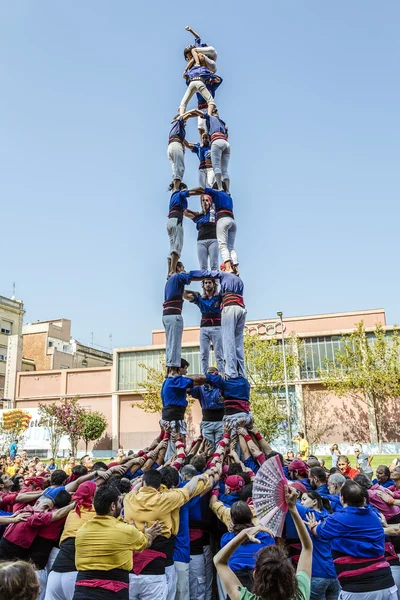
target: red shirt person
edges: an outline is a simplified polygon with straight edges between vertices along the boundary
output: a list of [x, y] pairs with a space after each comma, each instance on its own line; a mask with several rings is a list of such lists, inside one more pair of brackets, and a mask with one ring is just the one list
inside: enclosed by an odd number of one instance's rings
[[30, 513], [26, 521], [11, 524], [7, 527], [2, 539], [0, 541], [0, 561], [19, 560], [29, 560], [30, 547], [41, 529], [47, 526], [54, 521], [66, 517], [70, 510], [74, 507], [74, 503], [70, 504], [66, 507], [54, 510], [54, 502], [52, 498], [45, 496], [41, 496], [36, 502], [33, 508], [27, 504], [21, 512], [26, 513]]
[[349, 477], [350, 479], [354, 479], [356, 475], [360, 474], [360, 471], [356, 469], [351, 467], [350, 462], [347, 456], [343, 455], [338, 458], [337, 466], [339, 469], [342, 475]]

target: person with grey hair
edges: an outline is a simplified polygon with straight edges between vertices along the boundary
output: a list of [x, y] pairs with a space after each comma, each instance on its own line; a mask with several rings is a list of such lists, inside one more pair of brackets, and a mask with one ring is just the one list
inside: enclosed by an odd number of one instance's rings
[[329, 493], [330, 494], [326, 496], [330, 502], [333, 510], [335, 512], [342, 509], [342, 505], [340, 499], [340, 491], [347, 479], [340, 473], [335, 473], [330, 475], [327, 483]]

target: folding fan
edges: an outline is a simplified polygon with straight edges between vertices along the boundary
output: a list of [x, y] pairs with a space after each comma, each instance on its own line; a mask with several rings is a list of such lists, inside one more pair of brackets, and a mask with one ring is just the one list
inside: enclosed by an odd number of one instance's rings
[[269, 528], [276, 538], [281, 536], [288, 507], [285, 498], [285, 487], [288, 483], [283, 471], [280, 460], [278, 456], [274, 456], [263, 463], [256, 475], [253, 486], [253, 502], [257, 516], [261, 524]]

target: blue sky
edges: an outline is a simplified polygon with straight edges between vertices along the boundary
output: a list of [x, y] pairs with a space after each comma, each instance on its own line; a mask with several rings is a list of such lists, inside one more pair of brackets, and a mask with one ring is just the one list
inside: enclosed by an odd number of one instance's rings
[[[219, 72], [225, 81], [216, 94], [220, 113], [229, 126], [231, 149], [230, 174], [238, 228], [237, 245], [249, 319], [271, 317], [280, 309], [288, 316], [385, 307], [389, 323], [400, 323], [399, 233], [400, 81], [398, 75], [400, 5], [393, 0], [381, 3], [369, 0], [346, 2], [217, 2], [205, 8], [199, 3], [86, 0], [80, 3], [21, 0], [0, 6], [0, 54], [2, 89], [0, 96], [0, 219], [2, 254], [0, 274], [0, 294], [11, 296], [13, 280], [17, 283], [17, 296], [25, 300], [26, 322], [63, 317], [72, 319], [72, 334], [83, 341], [108, 346], [111, 332], [114, 346], [131, 346], [151, 343], [151, 330], [160, 327], [168, 241], [165, 229], [171, 171], [167, 156], [168, 129], [185, 89], [183, 48], [192, 38], [183, 28], [189, 24], [217, 49]], [[189, 220], [185, 225], [184, 262], [187, 268], [197, 268], [195, 228]], [[197, 185], [197, 157], [187, 153], [185, 179], [189, 186]], [[184, 315], [186, 325], [198, 324], [198, 308], [186, 305]], [[188, 125], [188, 140], [198, 140], [195, 121]]]

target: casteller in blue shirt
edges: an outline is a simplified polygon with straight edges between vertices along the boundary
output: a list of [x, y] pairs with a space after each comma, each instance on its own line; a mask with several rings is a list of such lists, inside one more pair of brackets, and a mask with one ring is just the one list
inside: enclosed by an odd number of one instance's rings
[[[258, 532], [255, 537], [260, 543], [249, 541], [240, 545], [233, 553], [228, 562], [230, 569], [235, 572], [249, 570], [254, 570], [258, 553], [262, 548], [276, 544], [274, 538], [265, 532]], [[223, 535], [221, 539], [221, 547], [223, 547], [229, 543], [236, 535], [234, 532], [228, 532]]]
[[250, 385], [247, 379], [241, 376], [233, 378], [224, 378], [219, 375], [208, 373], [206, 375], [207, 381], [222, 391], [224, 398], [224, 414], [227, 415], [235, 414], [239, 412], [250, 413], [250, 408], [249, 402], [250, 400]]
[[189, 189], [185, 189], [176, 191], [171, 194], [169, 205], [169, 210], [168, 217], [173, 218], [175, 217], [179, 219], [183, 217], [183, 213], [188, 207], [188, 203], [187, 199], [189, 195]]
[[171, 275], [166, 282], [164, 294], [163, 313], [164, 316], [169, 315], [179, 315], [182, 313], [183, 301], [183, 296], [185, 285], [190, 284], [191, 280], [190, 274], [181, 272], [176, 274]]
[[209, 195], [212, 199], [215, 206], [216, 214], [216, 219], [217, 221], [221, 218], [228, 216], [234, 218], [233, 211], [233, 201], [231, 195], [221, 190], [221, 191], [206, 187], [203, 193]]
[[162, 410], [162, 419], [169, 421], [176, 420], [183, 420], [186, 408], [188, 404], [187, 397], [187, 392], [191, 390], [194, 384], [193, 379], [180, 375], [172, 377], [166, 377], [161, 388]]

